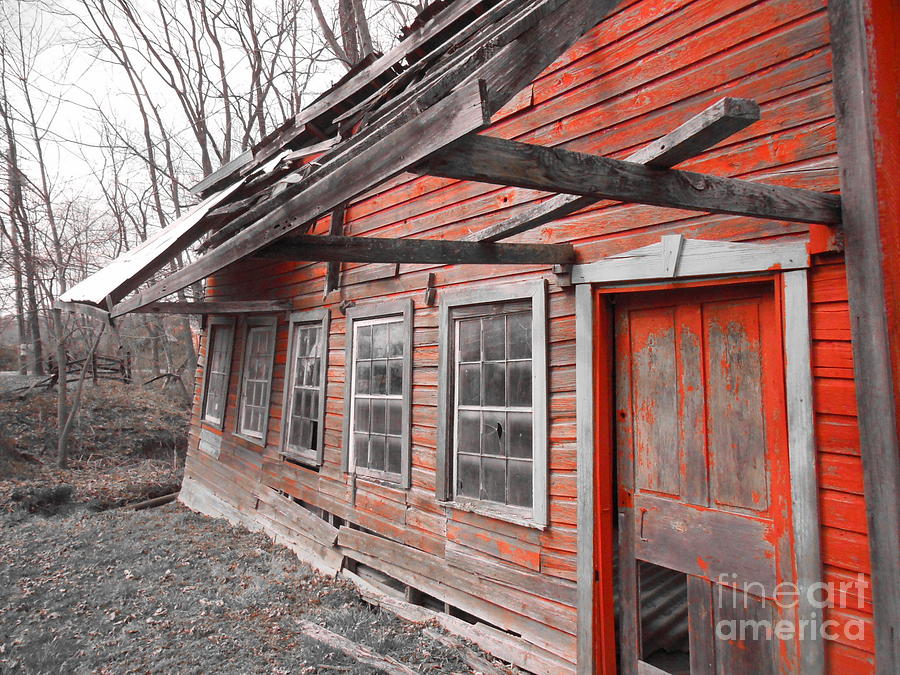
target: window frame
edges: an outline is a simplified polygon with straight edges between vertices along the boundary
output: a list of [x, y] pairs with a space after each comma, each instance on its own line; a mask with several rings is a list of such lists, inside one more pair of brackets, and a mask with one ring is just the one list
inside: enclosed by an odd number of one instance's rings
[[[494, 518], [541, 529], [547, 527], [548, 493], [548, 450], [549, 444], [548, 401], [549, 382], [547, 328], [547, 285], [545, 279], [497, 287], [466, 290], [441, 295], [439, 309], [438, 426], [437, 430], [436, 499], [447, 506], [475, 512]], [[454, 310], [475, 308], [479, 305], [492, 305], [522, 301], [530, 301], [532, 329], [532, 422], [533, 496], [531, 509], [466, 497], [460, 499], [456, 497], [454, 469], [457, 461], [455, 447], [455, 398], [456, 392], [455, 325]]]
[[[322, 465], [324, 449], [324, 428], [326, 401], [326, 389], [329, 349], [330, 310], [324, 309], [291, 312], [288, 323], [288, 336], [287, 357], [285, 366], [282, 411], [281, 434], [279, 441], [279, 449], [283, 456], [310, 466], [317, 467]], [[294, 386], [293, 381], [296, 358], [294, 354], [295, 345], [295, 329], [299, 326], [312, 326], [318, 324], [322, 337], [322, 352], [320, 356], [320, 369], [318, 387], [320, 402], [318, 414], [317, 436], [312, 457], [287, 447], [290, 429]]]
[[[206, 350], [204, 359], [200, 412], [199, 416], [201, 423], [205, 426], [221, 430], [224, 429], [228, 403], [228, 392], [230, 388], [230, 382], [235, 334], [235, 317], [214, 316], [208, 318], [206, 324]], [[225, 363], [223, 401], [224, 401], [221, 419], [215, 420], [207, 417], [206, 408], [209, 390], [210, 360], [211, 353], [210, 348], [212, 344], [211, 340], [214, 326], [229, 329], [229, 341]]]
[[[241, 367], [236, 404], [237, 411], [234, 432], [235, 436], [262, 447], [266, 447], [269, 422], [271, 415], [271, 394], [274, 377], [274, 370], [275, 356], [277, 344], [278, 316], [252, 316], [245, 319], [243, 323], [243, 334]], [[268, 385], [265, 389], [265, 403], [264, 407], [266, 411], [260, 437], [243, 432], [243, 400], [246, 384], [245, 379], [248, 371], [247, 362], [249, 356], [248, 343], [251, 329], [259, 327], [272, 328], [272, 346], [269, 369]]]
[[[351, 473], [362, 478], [405, 488], [410, 488], [412, 392], [413, 304], [411, 298], [403, 300], [360, 307], [356, 306], [348, 309], [346, 315], [345, 344], [345, 378], [344, 397], [342, 470], [346, 473]], [[397, 475], [365, 468], [358, 470], [352, 450], [351, 420], [354, 408], [353, 379], [355, 371], [354, 352], [355, 332], [357, 324], [364, 321], [383, 318], [388, 319], [399, 317], [403, 330], [404, 350], [402, 371], [404, 384], [401, 400], [401, 470], [398, 481]]]

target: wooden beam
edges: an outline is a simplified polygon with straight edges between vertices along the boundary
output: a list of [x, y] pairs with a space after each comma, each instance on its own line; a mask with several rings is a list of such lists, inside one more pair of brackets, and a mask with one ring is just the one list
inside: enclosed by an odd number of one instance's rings
[[900, 347], [895, 291], [899, 284], [895, 258], [900, 252], [896, 164], [898, 137], [896, 130], [896, 66], [898, 54], [896, 31], [900, 24], [900, 8], [889, 0], [845, 0], [828, 4], [832, 43], [839, 168], [844, 215], [845, 258], [852, 332], [852, 346], [871, 567], [876, 669], [881, 674], [894, 673], [900, 660], [900, 494], [900, 444], [898, 440], [897, 386], [900, 381]]
[[751, 216], [795, 222], [835, 224], [840, 223], [840, 198], [835, 195], [671, 169], [656, 169], [631, 162], [474, 134], [453, 143], [413, 168], [417, 172], [454, 179], [478, 181], [548, 191], [697, 211]]
[[238, 314], [275, 312], [289, 310], [292, 306], [290, 300], [262, 300], [258, 301], [204, 301], [196, 302], [188, 301], [166, 302], [155, 302], [143, 306], [133, 311], [140, 313], [175, 314], [197, 314], [201, 315], [218, 314]]
[[384, 262], [430, 264], [534, 264], [547, 265], [573, 262], [574, 250], [570, 244], [503, 244], [421, 239], [401, 239], [316, 235], [299, 235], [281, 239], [255, 256], [281, 260], [379, 263]]
[[[658, 168], [670, 168], [701, 153], [760, 119], [759, 105], [753, 100], [724, 97], [674, 130], [627, 157], [628, 161]], [[465, 239], [476, 241], [497, 241], [567, 216], [601, 201], [595, 198], [560, 194], [532, 207], [513, 217], [470, 235]]]

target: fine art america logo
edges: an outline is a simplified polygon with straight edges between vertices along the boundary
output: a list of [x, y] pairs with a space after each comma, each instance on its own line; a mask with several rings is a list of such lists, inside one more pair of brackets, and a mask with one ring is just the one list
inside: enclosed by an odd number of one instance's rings
[[[775, 587], [772, 598], [766, 598], [763, 584], [756, 582], [738, 583], [735, 574], [722, 573], [718, 578], [716, 601], [720, 617], [729, 615], [741, 618], [721, 618], [716, 622], [715, 631], [717, 639], [733, 641], [777, 639], [787, 641], [797, 640], [842, 639], [852, 641], [864, 640], [866, 625], [862, 619], [849, 617], [841, 621], [824, 618], [826, 608], [846, 608], [863, 609], [865, 592], [869, 584], [861, 573], [854, 581], [818, 582], [804, 588], [790, 582], [782, 582]], [[806, 616], [797, 617], [800, 606], [805, 610]]]

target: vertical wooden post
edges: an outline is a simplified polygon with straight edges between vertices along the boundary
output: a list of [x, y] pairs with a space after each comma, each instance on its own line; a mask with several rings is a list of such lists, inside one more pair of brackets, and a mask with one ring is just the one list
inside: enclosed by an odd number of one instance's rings
[[895, 263], [900, 252], [900, 196], [896, 187], [900, 172], [900, 124], [897, 120], [896, 102], [900, 83], [900, 50], [895, 32], [900, 28], [900, 5], [893, 0], [830, 0], [829, 9], [834, 65], [834, 78], [843, 219], [861, 450], [870, 547], [877, 672], [892, 673], [900, 659], [900, 543], [900, 452], [896, 386], [900, 376], [900, 310], [897, 306], [900, 289], [900, 271]]
[[[341, 262], [333, 261], [327, 264], [324, 292], [325, 297], [331, 292], [339, 287], [340, 278]], [[334, 236], [338, 236], [343, 234], [343, 228], [347, 203], [345, 202], [338, 205], [331, 213], [331, 220], [329, 230], [329, 235]]]
[[577, 547], [578, 618], [577, 649], [578, 673], [614, 675], [616, 671], [616, 650], [613, 564], [615, 496], [613, 487], [612, 396], [612, 318], [605, 303], [598, 304], [590, 284], [578, 284], [576, 288], [576, 369], [577, 497], [578, 520]]
[[[798, 614], [801, 621], [806, 620], [818, 628], [823, 618], [814, 606], [810, 590], [823, 579], [821, 554], [814, 424], [808, 284], [806, 270], [794, 270], [783, 273], [785, 375], [793, 530], [798, 592]], [[816, 630], [811, 639], [800, 641], [800, 668], [804, 675], [820, 674], [825, 672], [824, 642]]]
[[576, 363], [577, 505], [577, 585], [578, 589], [577, 608], [577, 661], [579, 673], [591, 673], [596, 671], [595, 657], [594, 610], [595, 502], [593, 478], [595, 472], [594, 461], [594, 369], [593, 365], [594, 333], [594, 317], [592, 292], [589, 284], [576, 285]]

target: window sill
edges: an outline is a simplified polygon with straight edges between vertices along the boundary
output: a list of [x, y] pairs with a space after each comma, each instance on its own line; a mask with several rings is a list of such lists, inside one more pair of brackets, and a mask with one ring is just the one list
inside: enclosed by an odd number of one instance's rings
[[310, 469], [319, 470], [320, 465], [316, 457], [312, 457], [286, 449], [280, 449], [279, 452], [282, 458], [283, 459]]
[[233, 436], [247, 442], [262, 448], [266, 448], [266, 441], [262, 438], [258, 438], [254, 437], [235, 431], [233, 434]]
[[402, 476], [398, 474], [375, 474], [366, 472], [358, 468], [353, 473], [357, 480], [365, 481], [371, 483], [397, 490], [404, 490], [402, 483]]
[[224, 432], [224, 420], [222, 423], [218, 423], [205, 419], [201, 418], [200, 421], [201, 428], [204, 428], [220, 432]]
[[514, 509], [514, 507], [494, 507], [483, 504], [455, 501], [443, 501], [438, 503], [446, 508], [469, 512], [490, 518], [541, 531], [547, 530], [547, 525], [534, 521], [530, 514], [530, 511]]

